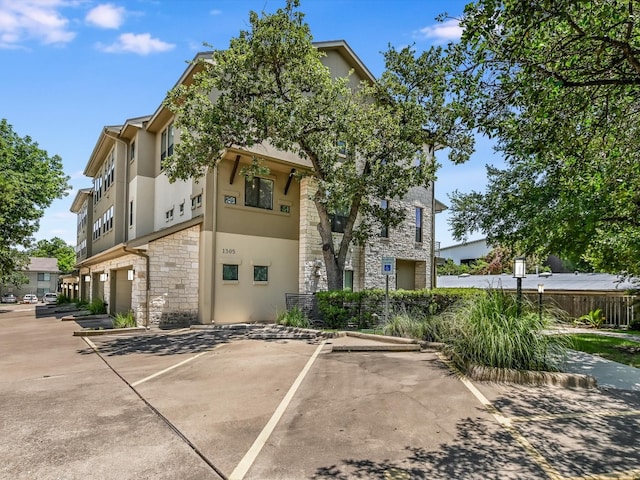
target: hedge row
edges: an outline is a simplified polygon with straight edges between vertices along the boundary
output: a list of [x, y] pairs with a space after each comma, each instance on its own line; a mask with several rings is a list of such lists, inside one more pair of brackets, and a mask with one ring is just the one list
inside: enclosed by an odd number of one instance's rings
[[[365, 290], [360, 292], [341, 291], [317, 292], [315, 295], [317, 299], [319, 312], [322, 320], [328, 328], [344, 329], [348, 327], [361, 328], [372, 328], [380, 325], [384, 318], [385, 310], [385, 290]], [[389, 311], [390, 317], [397, 313], [410, 312], [419, 315], [434, 315], [442, 312], [462, 298], [472, 295], [477, 295], [483, 290], [466, 288], [443, 288], [431, 290], [397, 290], [389, 292]]]

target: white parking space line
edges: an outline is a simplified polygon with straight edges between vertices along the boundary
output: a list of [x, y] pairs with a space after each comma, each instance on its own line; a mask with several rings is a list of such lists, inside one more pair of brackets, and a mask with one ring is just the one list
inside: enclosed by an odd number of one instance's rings
[[155, 378], [164, 374], [172, 370], [188, 363], [210, 352], [206, 351], [198, 354], [174, 365], [142, 379], [138, 381], [131, 383], [131, 387], [135, 387], [145, 382]]
[[242, 480], [254, 462], [284, 413], [321, 350], [322, 350], [327, 340], [321, 342], [304, 367], [277, 408], [271, 418], [245, 455], [228, 478], [228, 480]]
[[520, 444], [531, 459], [548, 475], [551, 480], [559, 480], [563, 478], [556, 469], [553, 468], [547, 460], [514, 426], [511, 418], [505, 417], [475, 386], [466, 375], [465, 375], [447, 358], [443, 354], [439, 353], [438, 358], [457, 374], [458, 378], [463, 384], [476, 398], [503, 428], [507, 430], [514, 440]]

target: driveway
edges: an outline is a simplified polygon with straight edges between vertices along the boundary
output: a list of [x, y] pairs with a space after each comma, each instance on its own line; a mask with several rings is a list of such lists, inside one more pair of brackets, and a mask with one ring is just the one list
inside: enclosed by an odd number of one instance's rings
[[620, 390], [587, 390], [472, 383], [451, 371], [435, 352], [333, 352], [330, 348], [353, 340], [340, 338], [325, 341], [281, 335], [256, 335], [257, 329], [151, 331], [133, 336], [107, 335], [87, 339], [71, 336], [78, 327], [74, 322], [61, 322], [49, 307], [20, 305], [1, 308], [0, 317], [0, 479], [96, 478], [101, 479], [218, 479], [441, 479], [566, 478], [639, 478], [640, 395], [636, 392]]

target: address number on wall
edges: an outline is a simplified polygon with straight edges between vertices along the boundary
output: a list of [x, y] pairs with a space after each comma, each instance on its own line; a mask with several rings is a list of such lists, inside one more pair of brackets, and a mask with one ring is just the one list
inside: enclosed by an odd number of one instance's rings
[[234, 255], [236, 254], [236, 250], [234, 249], [227, 248], [223, 248], [222, 251], [223, 254], [229, 254]]

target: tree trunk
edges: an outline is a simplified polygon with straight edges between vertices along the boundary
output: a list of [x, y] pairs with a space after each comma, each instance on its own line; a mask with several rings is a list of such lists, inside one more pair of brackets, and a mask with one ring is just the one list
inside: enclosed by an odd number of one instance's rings
[[327, 276], [328, 290], [330, 291], [343, 289], [343, 266], [339, 265], [333, 249], [326, 248], [327, 246], [323, 244], [323, 255]]

